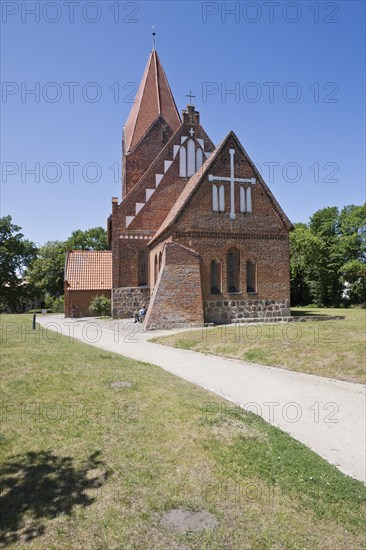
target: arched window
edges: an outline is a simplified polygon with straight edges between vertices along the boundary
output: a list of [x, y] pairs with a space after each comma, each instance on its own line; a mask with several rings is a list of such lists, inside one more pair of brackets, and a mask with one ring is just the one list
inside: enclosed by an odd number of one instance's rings
[[141, 286], [145, 286], [148, 284], [147, 281], [147, 255], [145, 250], [141, 250], [139, 251], [138, 264], [138, 285]]
[[202, 166], [203, 162], [203, 151], [199, 146], [196, 151], [196, 171]]
[[220, 212], [224, 212], [225, 210], [225, 189], [224, 185], [220, 185], [219, 188], [219, 210]]
[[240, 291], [240, 254], [239, 250], [235, 248], [231, 248], [227, 254], [227, 289], [229, 293], [234, 293]]
[[186, 177], [187, 175], [187, 166], [186, 168], [187, 163], [186, 156], [186, 150], [184, 146], [181, 146], [179, 152], [179, 163], [180, 161], [179, 173], [180, 177]]
[[246, 211], [249, 213], [253, 212], [252, 211], [252, 192], [251, 187], [248, 187], [246, 191]]
[[216, 212], [219, 211], [219, 197], [218, 188], [216, 184], [213, 184], [212, 187], [212, 210]]
[[221, 292], [221, 265], [219, 261], [220, 260], [214, 259], [211, 261], [210, 268], [211, 292], [211, 294], [220, 294]]
[[158, 259], [157, 255], [155, 255], [154, 262], [154, 284], [156, 284], [158, 276]]
[[160, 252], [159, 255], [159, 268], [158, 266], [159, 272], [160, 272], [162, 264], [162, 252]]
[[246, 212], [246, 190], [244, 186], [240, 186], [240, 212]]
[[213, 184], [212, 187], [212, 210], [218, 212], [224, 212], [225, 210], [225, 189], [224, 185], [219, 185]]
[[193, 175], [195, 173], [196, 169], [196, 150], [195, 143], [193, 139], [189, 139], [187, 145], [187, 176], [189, 177]]
[[190, 177], [202, 166], [203, 162], [203, 149], [197, 145], [196, 149], [196, 144], [193, 139], [189, 139], [186, 146], [181, 144], [179, 151], [179, 173], [180, 177]]
[[255, 293], [257, 290], [257, 275], [256, 262], [253, 260], [248, 260], [246, 264], [246, 273], [247, 289], [247, 293]]

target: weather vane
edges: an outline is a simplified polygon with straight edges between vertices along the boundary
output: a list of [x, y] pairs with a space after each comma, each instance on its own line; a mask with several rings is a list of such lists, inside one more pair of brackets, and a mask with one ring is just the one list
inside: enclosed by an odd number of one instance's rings
[[156, 34], [155, 29], [155, 25], [151, 25], [153, 26], [151, 27], [153, 32], [152, 31], [153, 43], [153, 52], [155, 49], [155, 38]]

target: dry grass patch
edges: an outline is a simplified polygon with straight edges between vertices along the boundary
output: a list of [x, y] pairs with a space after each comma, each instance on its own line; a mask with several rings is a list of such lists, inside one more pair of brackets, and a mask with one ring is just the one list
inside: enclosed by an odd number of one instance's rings
[[[229, 325], [190, 331], [152, 339], [153, 342], [193, 351], [238, 359], [250, 362], [352, 382], [366, 383], [365, 341], [366, 309], [321, 309], [293, 308], [292, 312], [303, 315], [314, 315], [314, 321], [303, 323], [270, 323], [243, 325], [239, 326]], [[332, 321], [316, 321], [316, 315], [344, 315], [346, 320]]]

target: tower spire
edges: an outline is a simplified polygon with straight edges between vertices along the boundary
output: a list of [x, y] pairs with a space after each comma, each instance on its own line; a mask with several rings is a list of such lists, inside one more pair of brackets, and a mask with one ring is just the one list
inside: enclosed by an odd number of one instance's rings
[[169, 85], [163, 68], [157, 53], [154, 49], [150, 54], [146, 68], [132, 107], [124, 128], [124, 145], [126, 154], [132, 150], [146, 134], [156, 119], [161, 115], [173, 131], [177, 130], [181, 123], [180, 117]]

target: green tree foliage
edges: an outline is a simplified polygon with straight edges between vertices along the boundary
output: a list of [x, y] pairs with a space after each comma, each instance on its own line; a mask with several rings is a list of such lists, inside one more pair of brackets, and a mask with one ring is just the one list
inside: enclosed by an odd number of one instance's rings
[[39, 249], [37, 258], [32, 263], [29, 272], [29, 278], [35, 288], [37, 288], [42, 296], [43, 300], [52, 300], [63, 295], [64, 269], [66, 256], [66, 252], [70, 250], [104, 250], [108, 248], [107, 243], [107, 233], [101, 226], [84, 231], [80, 230], [75, 230], [65, 242], [59, 241], [48, 242]]
[[61, 296], [54, 298], [48, 295], [45, 298], [45, 305], [47, 309], [52, 311], [54, 313], [63, 313], [64, 311], [64, 296]]
[[106, 230], [101, 227], [95, 227], [97, 228], [92, 228], [85, 231], [79, 230], [75, 230], [71, 235], [66, 242], [67, 248], [69, 250], [76, 250], [80, 249], [85, 250], [108, 250], [107, 235]]
[[11, 215], [0, 218], [0, 279], [1, 283], [0, 296], [0, 311], [22, 311], [24, 304], [30, 297], [30, 286], [25, 277], [27, 268], [31, 261], [35, 258], [37, 251], [35, 244], [30, 241], [25, 239], [20, 227], [12, 223]]
[[90, 311], [96, 316], [110, 316], [111, 314], [111, 300], [103, 295], [99, 295], [92, 299], [89, 306]]
[[295, 231], [290, 235], [291, 251], [291, 298], [293, 304], [305, 305], [311, 302], [326, 306], [338, 306], [343, 300], [352, 303], [363, 303], [365, 299], [366, 221], [366, 205], [360, 206], [350, 205], [343, 208], [340, 213], [336, 207], [328, 207], [315, 212], [308, 224], [295, 224]]
[[67, 248], [65, 242], [55, 241], [48, 242], [39, 249], [37, 257], [32, 263], [29, 269], [29, 279], [33, 286], [41, 292], [43, 296], [49, 295], [52, 297], [57, 297], [63, 295], [64, 267]]

